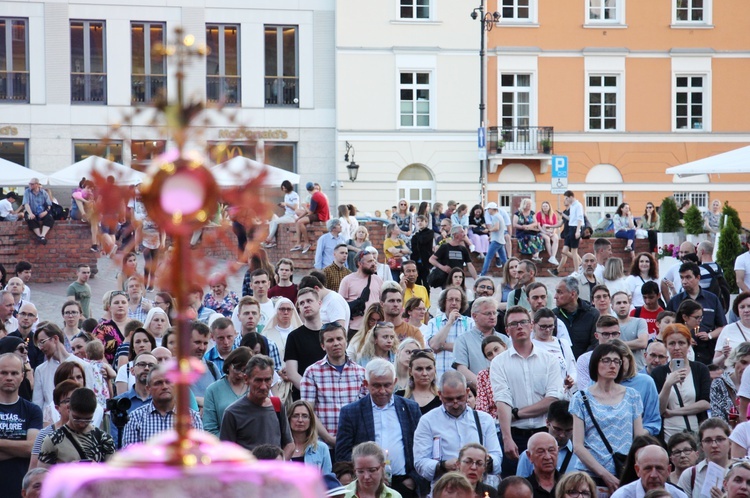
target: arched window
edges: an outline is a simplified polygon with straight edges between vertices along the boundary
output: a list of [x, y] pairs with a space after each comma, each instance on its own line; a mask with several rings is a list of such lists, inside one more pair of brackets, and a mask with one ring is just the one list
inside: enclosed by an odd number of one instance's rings
[[[587, 190], [585, 197], [585, 206], [586, 214], [590, 222], [595, 225], [603, 218], [614, 215], [618, 206], [622, 201], [622, 191], [599, 191], [593, 190]], [[585, 180], [586, 184], [622, 184], [624, 181], [619, 169], [610, 164], [599, 164], [590, 169]]]
[[433, 205], [435, 196], [435, 183], [433, 175], [425, 165], [414, 163], [405, 167], [399, 175], [397, 183], [398, 200], [404, 198], [412, 205], [418, 206], [422, 201], [426, 201]]

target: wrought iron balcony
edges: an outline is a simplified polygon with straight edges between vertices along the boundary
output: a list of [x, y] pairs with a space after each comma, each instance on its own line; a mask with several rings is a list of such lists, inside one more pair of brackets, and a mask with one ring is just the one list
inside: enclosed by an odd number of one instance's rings
[[29, 102], [29, 88], [28, 81], [29, 75], [28, 71], [0, 71], [0, 101], [5, 102]]
[[227, 105], [237, 105], [240, 101], [240, 90], [241, 76], [223, 76], [207, 75], [207, 101], [212, 102], [221, 102]]
[[265, 76], [265, 105], [293, 106], [298, 108], [299, 102], [298, 77], [271, 77]]
[[489, 155], [507, 154], [510, 155], [527, 155], [550, 154], [554, 154], [554, 134], [553, 127], [528, 126], [524, 127], [520, 126], [514, 127], [490, 127], [488, 133], [488, 138], [487, 142]]
[[73, 72], [71, 75], [71, 101], [74, 103], [85, 103], [106, 104], [107, 94], [107, 73], [85, 73]]
[[160, 95], [166, 98], [166, 75], [157, 74], [153, 75], [137, 74], [131, 75], [131, 86], [132, 92], [131, 99], [133, 104], [147, 103], [151, 103]]

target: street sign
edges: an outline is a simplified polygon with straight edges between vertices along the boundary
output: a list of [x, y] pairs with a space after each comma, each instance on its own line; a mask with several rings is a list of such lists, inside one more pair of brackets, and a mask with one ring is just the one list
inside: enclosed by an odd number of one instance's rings
[[481, 149], [486, 149], [486, 129], [483, 127], [479, 127], [477, 133], [479, 134], [477, 135], [478, 141], [478, 148]]
[[551, 193], [556, 194], [563, 194], [568, 188], [568, 156], [556, 156], [552, 156]]

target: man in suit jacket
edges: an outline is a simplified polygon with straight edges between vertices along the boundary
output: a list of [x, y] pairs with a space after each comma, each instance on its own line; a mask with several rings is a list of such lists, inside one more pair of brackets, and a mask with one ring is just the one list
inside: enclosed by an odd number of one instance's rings
[[368, 395], [357, 401], [344, 406], [340, 411], [335, 453], [336, 461], [350, 461], [353, 447], [362, 442], [374, 441], [385, 450], [392, 469], [392, 488], [399, 492], [403, 498], [417, 497], [417, 483], [418, 475], [414, 467], [413, 446], [413, 435], [417, 427], [421, 414], [417, 402], [393, 395], [395, 385], [396, 373], [394, 365], [383, 358], [375, 358], [366, 365], [365, 383], [369, 391]]

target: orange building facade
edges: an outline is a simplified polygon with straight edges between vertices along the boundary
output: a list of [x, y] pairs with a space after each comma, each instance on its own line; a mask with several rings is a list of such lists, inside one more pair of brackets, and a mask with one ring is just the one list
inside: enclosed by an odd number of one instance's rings
[[561, 195], [551, 193], [551, 154], [568, 157], [568, 186], [584, 204], [592, 223], [615, 210], [620, 202], [628, 202], [636, 215], [642, 214], [647, 200], [659, 205], [664, 197], [674, 195], [678, 202], [688, 197], [704, 211], [714, 199], [731, 202], [744, 220], [750, 220], [750, 174], [706, 175], [680, 178], [664, 173], [667, 168], [750, 145], [750, 14], [743, 0], [662, 0], [658, 1], [610, 0], [492, 0], [487, 9], [500, 11], [502, 18], [488, 34], [487, 103], [489, 132], [488, 149], [488, 199], [512, 211], [522, 197], [531, 197], [537, 209], [546, 200], [555, 208], [562, 205]]

